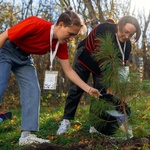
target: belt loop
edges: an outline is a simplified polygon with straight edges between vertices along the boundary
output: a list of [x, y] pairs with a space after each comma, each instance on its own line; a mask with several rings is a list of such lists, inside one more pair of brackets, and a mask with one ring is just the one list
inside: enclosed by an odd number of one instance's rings
[[17, 46], [15, 43], [9, 40], [9, 42], [15, 50], [19, 52], [21, 55], [25, 56], [29, 56], [31, 54], [28, 54]]
[[9, 40], [9, 42], [12, 46], [12, 47], [16, 49], [17, 48], [19, 48], [16, 44]]

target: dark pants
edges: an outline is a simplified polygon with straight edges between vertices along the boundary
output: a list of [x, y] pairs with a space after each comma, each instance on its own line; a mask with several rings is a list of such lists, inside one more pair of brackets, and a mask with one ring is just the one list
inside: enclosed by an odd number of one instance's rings
[[[75, 84], [71, 82], [70, 84], [68, 96], [67, 97], [65, 106], [63, 119], [73, 120], [75, 115], [76, 110], [81, 97], [84, 91], [76, 85]], [[83, 81], [87, 83], [90, 75], [91, 71], [90, 71], [81, 64], [77, 59], [78, 55], [79, 57], [80, 51], [79, 52], [77, 49], [76, 54], [74, 59], [73, 68], [75, 71]], [[93, 85], [94, 83], [93, 87], [99, 89], [100, 93], [103, 88], [104, 90], [104, 88], [101, 84], [100, 85], [101, 81], [100, 77], [95, 75], [95, 74], [92, 73], [93, 81]]]

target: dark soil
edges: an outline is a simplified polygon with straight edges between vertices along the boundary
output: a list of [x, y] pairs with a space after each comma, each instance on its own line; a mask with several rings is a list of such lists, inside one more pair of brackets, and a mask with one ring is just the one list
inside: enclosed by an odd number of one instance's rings
[[150, 137], [145, 137], [147, 138], [133, 138], [129, 140], [119, 141], [114, 140], [110, 139], [102, 139], [101, 141], [93, 140], [86, 142], [88, 143], [82, 144], [76, 144], [68, 146], [64, 146], [52, 144], [48, 144], [46, 143], [24, 147], [22, 150], [115, 150], [113, 149], [120, 150], [149, 150], [150, 148]]

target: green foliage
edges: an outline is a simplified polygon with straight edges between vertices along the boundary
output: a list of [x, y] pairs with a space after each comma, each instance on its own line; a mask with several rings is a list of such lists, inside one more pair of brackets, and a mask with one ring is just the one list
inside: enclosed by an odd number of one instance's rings
[[105, 33], [107, 34], [97, 36], [97, 40], [96, 42], [98, 45], [98, 51], [97, 49], [93, 55], [93, 58], [97, 61], [99, 62], [99, 67], [102, 72], [102, 82], [104, 85], [105, 86], [109, 86], [111, 82], [111, 84], [113, 87], [113, 88], [117, 87], [119, 80], [118, 73], [118, 69], [121, 65], [121, 62], [119, 58], [118, 57], [120, 53], [119, 51], [114, 44], [114, 42], [112, 40], [112, 36], [110, 32]]
[[106, 125], [108, 121], [105, 119], [99, 116], [102, 116], [102, 114], [105, 115], [106, 118], [109, 118], [109, 116], [106, 112], [106, 110], [114, 110], [115, 108], [112, 104], [112, 103], [102, 100], [96, 101], [95, 98], [91, 98], [91, 104], [90, 111], [91, 109], [89, 116], [91, 124], [91, 126], [94, 122], [94, 126], [97, 127], [101, 126], [101, 128], [104, 128]]

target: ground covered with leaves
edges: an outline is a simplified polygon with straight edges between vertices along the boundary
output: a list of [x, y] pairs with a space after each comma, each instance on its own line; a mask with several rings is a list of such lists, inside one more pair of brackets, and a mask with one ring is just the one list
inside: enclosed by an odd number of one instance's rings
[[128, 140], [124, 140], [120, 141], [111, 139], [109, 138], [105, 138], [98, 140], [97, 139], [86, 141], [84, 144], [82, 143], [75, 144], [67, 146], [64, 146], [52, 144], [43, 144], [28, 146], [23, 148], [22, 150], [149, 150], [150, 148], [150, 137], [145, 137], [141, 138], [133, 138]]

